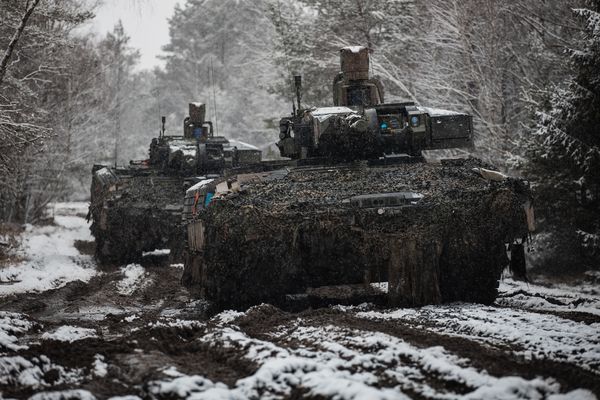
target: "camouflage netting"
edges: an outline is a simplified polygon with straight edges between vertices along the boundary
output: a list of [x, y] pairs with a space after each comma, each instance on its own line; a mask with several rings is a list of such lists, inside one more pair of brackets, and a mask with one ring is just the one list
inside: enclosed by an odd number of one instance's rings
[[[220, 307], [241, 307], [265, 301], [280, 302], [284, 294], [301, 292], [310, 287], [389, 280], [389, 299], [391, 304], [423, 304], [462, 300], [490, 303], [495, 299], [498, 279], [507, 262], [505, 244], [528, 234], [523, 204], [529, 199], [529, 190], [522, 181], [510, 179], [500, 182], [488, 182], [471, 169], [482, 165], [478, 160], [468, 160], [453, 165], [411, 164], [382, 167], [360, 166], [292, 169], [283, 179], [246, 185], [245, 191], [216, 201], [199, 215], [206, 231], [204, 252], [188, 254], [183, 282], [202, 286], [206, 296]], [[417, 205], [389, 208], [359, 208], [344, 201], [358, 195], [403, 191], [419, 192], [425, 196]]]
[[89, 209], [93, 220], [91, 229], [96, 241], [96, 257], [104, 263], [117, 262], [127, 262], [139, 259], [144, 251], [168, 248], [172, 248], [172, 257], [176, 258], [178, 249], [177, 242], [181, 242], [181, 201], [184, 191], [184, 178], [163, 176], [132, 170], [107, 170], [106, 174], [95, 174], [92, 183], [92, 201]]

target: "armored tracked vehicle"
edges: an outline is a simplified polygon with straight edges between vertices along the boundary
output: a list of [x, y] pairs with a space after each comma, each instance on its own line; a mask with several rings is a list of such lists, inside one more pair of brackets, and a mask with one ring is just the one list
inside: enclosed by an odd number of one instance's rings
[[184, 120], [182, 136], [165, 135], [164, 123], [158, 138], [151, 139], [148, 160], [132, 161], [128, 167], [94, 165], [91, 189], [91, 202], [88, 216], [92, 221], [91, 229], [96, 241], [96, 256], [102, 263], [122, 263], [137, 260], [146, 252], [162, 249], [171, 249], [171, 259], [180, 258], [182, 249], [181, 230], [181, 202], [187, 187], [207, 176], [219, 177], [225, 169], [260, 163], [261, 151], [244, 143], [229, 140], [224, 137], [214, 135], [211, 122], [205, 120], [205, 105], [200, 103], [189, 103], [189, 117]]
[[[346, 303], [376, 299], [390, 305], [420, 305], [456, 301], [491, 303], [496, 299], [499, 277], [509, 262], [515, 271], [524, 273], [523, 245], [534, 225], [531, 193], [526, 181], [506, 177], [480, 160], [469, 158], [428, 162], [423, 156], [423, 150], [472, 146], [472, 119], [469, 115], [417, 106], [412, 103], [384, 103], [382, 85], [368, 75], [369, 55], [365, 48], [346, 48], [341, 51], [342, 72], [334, 80], [334, 106], [313, 109], [297, 109], [291, 116], [280, 119], [280, 154], [291, 159], [289, 167], [267, 172], [248, 173], [206, 180], [190, 188], [186, 193], [184, 212], [187, 233], [183, 282], [214, 303], [216, 309], [245, 307], [263, 302], [287, 305], [316, 306], [330, 302]], [[296, 79], [297, 105], [301, 104], [301, 80]]]

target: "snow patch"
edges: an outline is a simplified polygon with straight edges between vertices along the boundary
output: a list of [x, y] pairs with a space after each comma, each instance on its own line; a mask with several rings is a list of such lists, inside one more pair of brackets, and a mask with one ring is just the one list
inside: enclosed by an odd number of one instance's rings
[[52, 363], [48, 357], [42, 355], [29, 360], [20, 356], [6, 357], [0, 357], [0, 385], [7, 386], [21, 386], [36, 389], [51, 386], [44, 379], [45, 374], [52, 370], [58, 372], [58, 379], [52, 382], [53, 385], [72, 384], [76, 384], [81, 382], [84, 376], [82, 369], [67, 369]]
[[27, 346], [19, 345], [17, 335], [25, 333], [33, 327], [34, 323], [26, 319], [26, 315], [4, 311], [0, 311], [0, 349], [7, 349], [15, 351], [28, 348]]
[[575, 399], [580, 400], [597, 400], [597, 398], [594, 394], [587, 390], [581, 389], [577, 389], [570, 392], [563, 394], [553, 394], [547, 397], [548, 400], [571, 400]]
[[105, 361], [104, 362], [105, 358], [103, 355], [97, 354], [96, 353], [95, 358], [93, 365], [93, 372], [92, 370], [93, 375], [101, 378], [106, 376], [108, 372], [108, 365]]
[[137, 314], [133, 314], [133, 315], [128, 316], [123, 319], [124, 322], [131, 322], [137, 319], [139, 319], [139, 316]]
[[[54, 225], [40, 226], [34, 226], [28, 225], [23, 235], [21, 254], [27, 261], [0, 269], [0, 281], [9, 283], [0, 286], [0, 296], [28, 292], [40, 292], [61, 287], [72, 281], [80, 281], [87, 282], [97, 274], [93, 260], [91, 256], [80, 254], [74, 245], [76, 240], [93, 241], [88, 224], [83, 217], [62, 215], [55, 215], [54, 220]], [[76, 207], [75, 203], [68, 203], [70, 207]]]
[[331, 115], [344, 114], [352, 114], [357, 112], [347, 107], [341, 106], [336, 106], [334, 107], [323, 107], [317, 108], [311, 111], [311, 114], [316, 117], [327, 117]]
[[423, 107], [419, 106], [418, 108], [419, 110], [428, 114], [432, 117], [447, 116], [453, 116], [466, 115], [461, 113], [453, 111], [442, 109], [427, 107]]
[[468, 304], [454, 304], [422, 307], [417, 309], [399, 309], [380, 312], [357, 312], [358, 317], [370, 319], [395, 320], [421, 325], [433, 332], [460, 336], [475, 341], [493, 345], [498, 345], [521, 348], [515, 353], [527, 359], [536, 358], [571, 363], [600, 375], [600, 342], [598, 341], [599, 323], [587, 324], [561, 318], [553, 315], [541, 314], [520, 310]]
[[157, 249], [155, 250], [141, 253], [143, 257], [148, 256], [166, 256], [170, 254], [170, 249]]
[[129, 296], [133, 294], [136, 290], [141, 289], [145, 287], [150, 283], [151, 279], [145, 269], [141, 265], [137, 264], [130, 264], [126, 266], [121, 268], [121, 273], [126, 277], [116, 284], [118, 293], [125, 296]]
[[192, 193], [197, 190], [198, 190], [211, 183], [215, 180], [213, 179], [204, 179], [195, 184], [186, 190], [186, 194], [188, 194]]
[[370, 284], [370, 286], [384, 293], [388, 293], [388, 282], [374, 282]]
[[240, 317], [246, 314], [245, 313], [232, 310], [227, 310], [218, 314], [213, 317], [213, 320], [218, 320], [220, 323], [225, 324], [230, 323], [239, 317]]
[[348, 50], [352, 52], [353, 53], [358, 53], [366, 48], [363, 46], [347, 46], [342, 48], [345, 50]]
[[555, 284], [550, 287], [528, 283], [511, 279], [505, 279], [500, 284], [499, 295], [495, 303], [503, 306], [523, 308], [534, 310], [556, 311], [563, 312], [583, 312], [595, 315], [600, 316], [600, 290], [597, 284], [582, 283], [578, 285]]
[[[206, 324], [200, 321], [188, 320], [177, 319], [173, 320], [166, 320], [151, 322], [146, 325], [149, 328], [167, 328], [190, 329], [195, 329], [204, 327]], [[141, 328], [133, 328], [132, 332], [139, 330]]]
[[[222, 383], [214, 383], [208, 379], [198, 375], [188, 376], [181, 374], [173, 367], [163, 372], [174, 379], [165, 381], [152, 381], [148, 383], [147, 388], [149, 393], [156, 396], [160, 396], [184, 398], [188, 398], [193, 395], [194, 399], [204, 398], [208, 399], [206, 391], [210, 389], [227, 389], [226, 385]], [[204, 394], [200, 398], [195, 394]]]
[[0, 384], [5, 385], [16, 385], [35, 388], [40, 387], [42, 384], [43, 371], [40, 367], [20, 356], [13, 357], [0, 357]]
[[547, 397], [543, 397], [549, 391], [553, 392], [557, 390], [558, 384], [551, 384], [539, 379], [532, 380], [532, 385], [523, 385], [523, 378], [515, 377], [499, 378], [495, 385], [486, 385], [465, 396], [464, 399], [474, 400], [485, 399], [540, 399], [544, 398], [557, 400], [560, 399], [576, 399], [581, 400], [586, 399], [595, 400], [596, 398], [592, 393], [586, 390], [576, 390], [563, 394], [552, 394]]
[[373, 308], [374, 307], [373, 303], [369, 303], [365, 302], [358, 305], [343, 305], [339, 304], [333, 305], [330, 307], [335, 310], [343, 312], [360, 311], [367, 311]]
[[44, 340], [52, 340], [71, 343], [80, 340], [90, 338], [97, 338], [96, 331], [92, 329], [65, 325], [60, 327], [52, 333], [46, 332], [40, 337]]
[[29, 400], [96, 400], [96, 397], [90, 392], [86, 390], [80, 389], [73, 390], [69, 390], [48, 392], [44, 392], [38, 393], [30, 397]]
[[237, 147], [238, 150], [260, 150], [259, 148], [253, 145], [239, 140], [233, 139], [229, 139], [229, 145], [233, 147]]
[[142, 400], [141, 398], [135, 395], [127, 395], [125, 396], [117, 396], [111, 397], [107, 400]]

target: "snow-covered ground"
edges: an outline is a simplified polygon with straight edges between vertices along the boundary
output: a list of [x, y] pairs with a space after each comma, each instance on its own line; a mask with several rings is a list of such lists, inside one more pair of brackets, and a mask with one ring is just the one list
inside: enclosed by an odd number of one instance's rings
[[23, 263], [0, 270], [1, 280], [9, 284], [0, 285], [0, 398], [61, 399], [258, 399], [307, 398], [358, 399], [596, 399], [600, 390], [600, 293], [597, 283], [558, 284], [550, 282], [531, 284], [505, 279], [501, 282], [500, 295], [494, 307], [463, 303], [415, 308], [382, 309], [369, 304], [287, 313], [267, 304], [244, 311], [226, 311], [209, 318], [204, 315], [206, 303], [197, 299], [178, 283], [182, 271], [181, 264], [168, 265], [168, 252], [158, 252], [166, 265], [129, 264], [99, 273], [93, 260], [75, 249], [75, 240], [92, 241], [84, 218], [85, 204], [62, 204], [55, 207], [55, 225], [27, 228], [24, 234]]
[[132, 295], [137, 289], [142, 289], [151, 283], [151, 278], [142, 265], [134, 264], [130, 264], [120, 269], [124, 276], [124, 278], [116, 284], [117, 290], [119, 294], [126, 296]]
[[[309, 396], [322, 396], [326, 398], [355, 399], [410, 399], [409, 394], [427, 398], [453, 398], [480, 399], [503, 398], [546, 398], [550, 399], [569, 398], [595, 398], [590, 392], [579, 389], [559, 396], [560, 385], [551, 378], [524, 379], [519, 377], [493, 377], [485, 371], [469, 366], [469, 360], [460, 358], [441, 347], [418, 348], [397, 337], [378, 332], [341, 328], [333, 325], [319, 327], [302, 326], [299, 320], [292, 331], [289, 326], [276, 327], [272, 335], [286, 344], [295, 342], [299, 345], [287, 347], [248, 337], [236, 327], [221, 328], [199, 339], [213, 346], [232, 347], [239, 351], [245, 358], [258, 363], [259, 367], [254, 374], [236, 382], [235, 387], [229, 388], [221, 383], [214, 383], [203, 377], [166, 373], [173, 378], [151, 383], [156, 393], [194, 398], [220, 399], [275, 398], [290, 396], [298, 387]], [[472, 389], [469, 393], [454, 392], [444, 387], [440, 388], [426, 383], [426, 376], [434, 374], [439, 381]]]
[[19, 350], [27, 347], [19, 345], [17, 335], [25, 333], [33, 328], [34, 324], [24, 315], [17, 313], [15, 313], [0, 311], [0, 349]]
[[41, 335], [41, 340], [52, 340], [72, 343], [73, 342], [78, 340], [82, 340], [88, 338], [93, 338], [97, 337], [95, 329], [84, 328], [73, 326], [64, 325], [52, 332], [46, 332]]
[[526, 359], [546, 359], [562, 362], [567, 362], [598, 374], [600, 380], [600, 323], [585, 324], [556, 316], [529, 312], [521, 309], [490, 307], [472, 304], [451, 304], [453, 305], [429, 306], [416, 309], [400, 309], [388, 311], [379, 311], [359, 312], [357, 316], [372, 319], [382, 319], [422, 325], [424, 330], [458, 336], [491, 345], [497, 345], [513, 348], [516, 355], [522, 356]]
[[0, 269], [0, 296], [29, 292], [39, 292], [61, 287], [69, 282], [78, 280], [86, 282], [97, 274], [96, 268], [91, 256], [81, 254], [74, 246], [75, 240], [88, 241], [93, 240], [89, 229], [89, 225], [81, 215], [87, 214], [87, 205], [83, 203], [59, 203], [54, 206], [54, 217], [55, 225], [35, 226], [28, 225], [23, 236], [23, 244], [20, 256], [25, 260], [19, 264]]
[[600, 316], [600, 285], [592, 283], [584, 282], [575, 286], [563, 284], [558, 284], [554, 283], [549, 286], [530, 284], [521, 281], [517, 281], [510, 279], [505, 279], [501, 282], [500, 289], [500, 293], [496, 303], [503, 306], [537, 310], [568, 312], [584, 312]]

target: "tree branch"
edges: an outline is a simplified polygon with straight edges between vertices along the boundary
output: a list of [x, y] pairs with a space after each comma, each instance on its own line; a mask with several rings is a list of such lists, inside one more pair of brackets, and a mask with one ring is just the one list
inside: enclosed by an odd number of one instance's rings
[[0, 63], [0, 84], [2, 84], [7, 69], [8, 63], [17, 44], [24, 30], [31, 15], [41, 0], [33, 0], [33, 2], [29, 7], [29, 3], [24, 15], [23, 16], [20, 23], [15, 32], [10, 42]]

